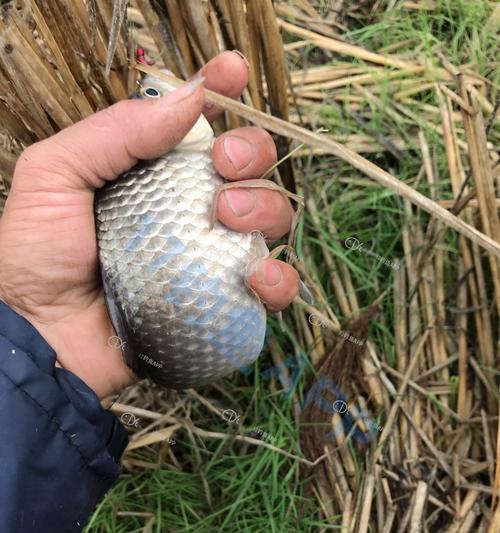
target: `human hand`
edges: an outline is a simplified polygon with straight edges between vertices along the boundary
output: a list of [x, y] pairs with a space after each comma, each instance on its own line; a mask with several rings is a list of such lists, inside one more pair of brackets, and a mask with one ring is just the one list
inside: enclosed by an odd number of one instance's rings
[[[11, 189], [0, 224], [0, 299], [33, 324], [57, 354], [58, 364], [76, 374], [101, 397], [130, 384], [137, 378], [123, 361], [120, 348], [107, 342], [116, 334], [107, 313], [99, 272], [93, 208], [94, 191], [132, 167], [138, 160], [158, 157], [176, 145], [193, 126], [202, 111], [209, 120], [215, 119], [222, 110], [204, 104], [203, 91], [186, 86], [158, 100], [132, 100], [122, 101], [26, 149], [17, 162]], [[290, 230], [292, 210], [287, 199], [279, 192], [266, 189], [237, 189], [226, 190], [219, 198], [217, 213], [219, 220], [234, 230], [245, 232], [259, 230], [270, 240], [278, 239]], [[277, 160], [276, 150], [270, 134], [258, 128], [239, 128], [222, 134], [213, 145], [213, 160], [216, 170], [229, 181], [258, 178]], [[297, 293], [298, 275], [292, 267], [276, 259], [265, 259], [247, 281], [271, 311], [277, 311], [287, 306]], [[202, 70], [205, 87], [230, 97], [238, 98], [248, 81], [248, 69], [243, 58], [236, 52], [224, 52], [209, 62]]]

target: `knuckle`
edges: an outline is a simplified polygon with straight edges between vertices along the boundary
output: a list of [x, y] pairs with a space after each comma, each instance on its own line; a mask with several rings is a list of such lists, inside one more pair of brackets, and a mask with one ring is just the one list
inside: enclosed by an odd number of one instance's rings
[[[119, 172], [119, 164], [117, 167], [117, 161], [130, 159], [134, 159], [130, 145], [131, 133], [137, 132], [139, 136], [141, 129], [141, 124], [134, 125], [132, 122], [131, 106], [133, 102], [126, 100], [122, 100], [106, 108], [90, 117], [89, 125], [94, 129], [98, 131], [100, 136], [108, 134], [113, 137], [113, 143], [115, 147], [119, 147], [112, 158], [109, 154], [104, 154], [103, 158], [100, 162], [100, 169], [105, 177], [116, 176]], [[116, 158], [116, 152], [122, 155]]]
[[41, 158], [44, 151], [44, 141], [39, 141], [29, 146], [23, 150], [18, 159], [16, 165], [16, 173], [23, 172], [28, 170], [34, 166], [38, 166], [37, 163]]
[[64, 169], [69, 166], [67, 154], [63, 151], [54, 148], [55, 137], [43, 140], [28, 146], [20, 155], [16, 163], [13, 177], [18, 184], [23, 183], [31, 183], [31, 180], [60, 172], [64, 173]]
[[78, 160], [78, 154], [69, 146], [60, 139], [57, 134], [52, 137], [38, 142], [31, 145], [24, 150], [18, 159], [15, 170], [15, 176], [23, 176], [44, 175], [49, 173], [53, 175], [58, 173], [62, 175], [68, 171], [74, 172], [74, 166]]
[[127, 119], [127, 114], [126, 109], [128, 102], [126, 101], [120, 101], [112, 105], [93, 115], [88, 119], [90, 124], [101, 131], [111, 131], [116, 129], [117, 124], [123, 124]]

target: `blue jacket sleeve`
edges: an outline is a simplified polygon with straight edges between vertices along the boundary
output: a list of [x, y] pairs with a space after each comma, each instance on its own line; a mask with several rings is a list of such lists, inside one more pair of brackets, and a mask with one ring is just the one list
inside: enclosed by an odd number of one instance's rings
[[70, 371], [55, 367], [56, 354], [31, 324], [0, 301], [0, 532], [5, 533], [64, 533], [81, 531], [97, 503], [118, 477], [121, 471], [119, 461], [128, 440], [126, 431], [111, 413], [103, 409], [95, 393]]

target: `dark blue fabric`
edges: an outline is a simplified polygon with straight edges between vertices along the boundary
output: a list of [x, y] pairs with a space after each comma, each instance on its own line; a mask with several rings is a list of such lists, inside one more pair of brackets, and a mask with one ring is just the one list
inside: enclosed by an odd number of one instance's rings
[[55, 367], [56, 354], [32, 325], [0, 301], [0, 533], [64, 533], [81, 531], [97, 503], [118, 477], [121, 471], [119, 460], [128, 442], [127, 432], [112, 414], [102, 408], [96, 395], [83, 381], [69, 371]]

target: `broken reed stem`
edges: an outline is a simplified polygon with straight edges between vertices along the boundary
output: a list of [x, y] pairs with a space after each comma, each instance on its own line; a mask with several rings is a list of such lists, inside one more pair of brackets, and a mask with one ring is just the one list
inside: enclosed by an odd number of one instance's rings
[[347, 55], [385, 66], [390, 66], [403, 69], [414, 67], [415, 65], [409, 62], [375, 53], [358, 46], [354, 45], [313, 32], [282, 20], [278, 18], [278, 26], [284, 30], [309, 40], [318, 47], [334, 52], [341, 55]]
[[[257, 125], [282, 136], [292, 138], [314, 147], [323, 149], [346, 162], [378, 182], [445, 223], [483, 248], [494, 253], [500, 257], [500, 244], [457, 217], [442, 207], [436, 202], [430, 199], [356, 153], [326, 136], [309, 131], [303, 128], [257, 110], [207, 89], [204, 89], [206, 101], [221, 107], [238, 115]], [[184, 85], [184, 81], [162, 72], [157, 68], [142, 64], [138, 64], [134, 67], [140, 71], [168, 81], [177, 87]]]

